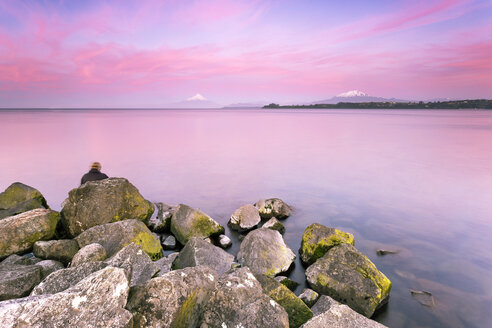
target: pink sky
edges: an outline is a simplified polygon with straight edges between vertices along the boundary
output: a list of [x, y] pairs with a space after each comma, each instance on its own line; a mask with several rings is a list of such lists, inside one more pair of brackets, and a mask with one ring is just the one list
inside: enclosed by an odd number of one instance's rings
[[459, 98], [492, 98], [492, 1], [486, 0], [346, 1], [281, 1], [200, 0], [192, 1], [34, 1], [0, 0], [0, 107], [157, 107], [185, 99], [198, 93], [222, 105], [238, 102], [308, 102], [328, 98], [351, 89], [358, 89], [375, 96], [422, 100], [440, 97]]

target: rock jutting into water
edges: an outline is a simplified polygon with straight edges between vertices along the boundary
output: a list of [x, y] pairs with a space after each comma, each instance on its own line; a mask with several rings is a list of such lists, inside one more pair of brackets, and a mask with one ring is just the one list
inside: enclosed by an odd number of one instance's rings
[[232, 228], [230, 229], [236, 230], [242, 232], [247, 231], [253, 229], [261, 222], [261, 218], [258, 209], [251, 204], [247, 204], [242, 206], [235, 211], [231, 216], [227, 224]]
[[269, 199], [261, 199], [254, 204], [254, 205], [258, 210], [261, 217], [267, 219], [274, 217], [278, 219], [284, 219], [290, 216], [291, 212], [290, 206], [285, 203], [280, 199], [276, 198]]

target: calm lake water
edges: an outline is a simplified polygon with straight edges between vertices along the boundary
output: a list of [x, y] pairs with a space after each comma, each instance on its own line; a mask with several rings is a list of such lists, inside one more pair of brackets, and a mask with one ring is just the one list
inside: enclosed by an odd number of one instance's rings
[[[172, 204], [185, 203], [203, 210], [224, 226], [235, 209], [246, 203], [253, 203], [260, 198], [279, 197], [293, 207], [293, 215], [284, 221], [286, 242], [296, 253], [300, 245], [301, 235], [309, 224], [316, 222], [355, 234], [357, 248], [369, 257], [393, 283], [389, 305], [373, 318], [389, 327], [491, 327], [492, 320], [492, 111], [458, 111], [268, 110], [126, 110], [12, 111], [0, 110], [0, 191], [17, 180], [32, 186], [44, 194], [53, 209], [59, 210], [70, 189], [77, 187], [92, 161], [100, 161], [107, 175], [128, 178], [148, 200]], [[436, 306], [432, 308], [423, 306], [412, 298], [409, 289], [425, 290], [434, 294]], [[304, 269], [297, 259], [291, 278], [301, 283], [295, 293], [300, 293], [305, 284]], [[225, 227], [235, 244], [229, 251], [236, 255], [239, 248], [238, 235]], [[400, 251], [396, 255], [377, 256], [376, 251], [380, 248]]]

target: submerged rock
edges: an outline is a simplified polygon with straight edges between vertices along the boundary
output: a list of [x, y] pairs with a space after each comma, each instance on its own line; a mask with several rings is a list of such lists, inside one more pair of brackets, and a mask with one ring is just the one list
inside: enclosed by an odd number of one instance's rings
[[391, 288], [391, 282], [385, 275], [381, 273], [371, 261], [350, 244], [343, 243], [330, 249], [323, 257], [318, 260], [306, 270], [306, 277], [311, 288], [321, 294], [328, 295], [332, 297], [336, 300], [348, 305], [356, 311], [370, 318], [375, 310], [387, 301]]
[[172, 269], [182, 269], [186, 267], [191, 267], [205, 265], [216, 271], [220, 275], [231, 269], [231, 265], [234, 261], [234, 256], [226, 252], [220, 248], [209, 243], [200, 238], [193, 237], [188, 242], [180, 252], [178, 256], [173, 263]]
[[68, 199], [65, 200], [63, 208], [61, 212], [62, 216], [62, 222], [67, 232], [73, 237], [92, 227], [108, 223], [131, 219], [147, 222], [154, 212], [154, 207], [152, 203], [144, 199], [137, 189], [127, 179], [121, 178], [110, 178], [105, 180], [90, 181], [77, 188], [70, 191]]
[[32, 296], [25, 298], [0, 302], [0, 326], [4, 328], [31, 327], [123, 327], [127, 328], [132, 327], [132, 315], [124, 309], [126, 303], [129, 290], [128, 282], [122, 269], [109, 267], [90, 275], [72, 287], [62, 292], [52, 295]]
[[261, 221], [261, 217], [260, 217], [258, 209], [252, 205], [248, 204], [242, 206], [233, 213], [228, 222], [228, 225], [232, 228], [230, 229], [236, 230], [241, 232], [250, 230], [256, 227]]
[[232, 246], [232, 242], [230, 238], [225, 235], [220, 235], [219, 238], [219, 246], [223, 249], [224, 249], [228, 248]]
[[162, 247], [158, 238], [155, 237], [145, 224], [137, 220], [126, 220], [118, 222], [105, 224], [93, 227], [85, 231], [75, 238], [81, 248], [82, 247], [94, 243], [98, 243], [104, 247], [108, 256], [111, 256], [126, 246], [133, 242], [138, 245], [154, 260], [158, 259], [162, 257]]
[[223, 234], [225, 230], [223, 226], [222, 226], [206, 214], [199, 210], [195, 209], [183, 204], [179, 204], [171, 220], [171, 231], [178, 241], [183, 245], [185, 245], [191, 237], [199, 237], [204, 238], [216, 236]]
[[238, 255], [238, 260], [241, 265], [249, 267], [253, 272], [258, 273], [265, 274], [272, 277], [282, 272], [287, 271], [296, 258], [294, 253], [285, 243], [280, 233], [274, 230], [263, 228], [251, 231], [242, 241]]
[[382, 256], [390, 254], [397, 254], [400, 252], [396, 250], [389, 250], [379, 249], [376, 251], [377, 255]]
[[77, 241], [72, 239], [67, 239], [64, 240], [37, 241], [33, 247], [33, 252], [36, 257], [43, 259], [49, 259], [59, 261], [65, 264], [69, 263], [77, 252], [78, 252], [79, 248]]
[[31, 291], [41, 280], [41, 267], [33, 265], [25, 266], [27, 265], [2, 265], [0, 268], [0, 301], [12, 299], [27, 296]]
[[413, 298], [417, 300], [421, 305], [429, 307], [433, 307], [435, 306], [435, 302], [432, 293], [424, 291], [410, 289], [410, 292]]
[[170, 271], [171, 271], [172, 264], [176, 258], [179, 254], [178, 252], [174, 252], [154, 262], [154, 263], [157, 267], [159, 269], [158, 276], [161, 276], [165, 274]]
[[131, 291], [126, 308], [133, 314], [135, 327], [198, 327], [204, 304], [208, 299], [210, 291], [214, 289], [217, 281], [217, 275], [215, 271], [205, 266], [199, 266], [169, 272], [162, 276], [149, 280], [145, 284], [134, 287]]
[[291, 215], [291, 208], [285, 203], [281, 199], [275, 198], [269, 199], [261, 199], [253, 205], [258, 209], [261, 218], [271, 219], [269, 218], [275, 217], [278, 219], [285, 219]]
[[19, 182], [15, 182], [8, 187], [4, 192], [0, 193], [0, 210], [5, 210], [13, 208], [21, 204], [31, 200], [34, 200], [40, 205], [44, 208], [49, 208], [43, 195], [37, 190], [27, 185], [23, 184]]
[[313, 317], [313, 314], [309, 307], [291, 291], [287, 287], [273, 279], [265, 275], [255, 275], [255, 276], [262, 286], [265, 293], [285, 309], [289, 318], [289, 327], [295, 328], [299, 327]]
[[56, 227], [60, 217], [59, 213], [48, 209], [36, 209], [26, 212], [0, 220], [0, 259], [12, 254], [29, 251], [35, 242], [41, 240], [48, 240], [54, 236]]
[[322, 257], [328, 250], [337, 245], [344, 243], [354, 245], [354, 238], [352, 234], [344, 232], [334, 228], [329, 228], [317, 223], [315, 223], [308, 226], [305, 230], [302, 237], [300, 252], [301, 260], [305, 263], [310, 264], [314, 263], [317, 259]]
[[[307, 288], [305, 288], [301, 293], [299, 296], [299, 297], [307, 306], [311, 308], [318, 300], [320, 296], [320, 295], [311, 289]], [[315, 314], [313, 309], [312, 309], [314, 314], [316, 315], [316, 312]]]
[[226, 275], [220, 278], [206, 305], [201, 326], [201, 328], [228, 327], [242, 327], [246, 328], [251, 327], [286, 328], [289, 327], [289, 319], [287, 314], [283, 307], [269, 297], [264, 293], [260, 284], [248, 268], [240, 268], [232, 271]]
[[157, 206], [158, 212], [157, 216], [155, 218], [151, 218], [147, 224], [150, 230], [154, 232], [162, 233], [170, 231], [171, 218], [176, 209], [176, 206], [171, 206], [160, 202], [155, 204]]
[[266, 228], [279, 231], [279, 233], [283, 234], [285, 232], [285, 228], [283, 224], [278, 220], [274, 217], [273, 217], [265, 223], [262, 227], [262, 228]]
[[71, 267], [74, 267], [84, 263], [100, 261], [104, 261], [107, 257], [106, 251], [103, 246], [97, 243], [91, 243], [81, 248], [74, 256], [71, 263]]

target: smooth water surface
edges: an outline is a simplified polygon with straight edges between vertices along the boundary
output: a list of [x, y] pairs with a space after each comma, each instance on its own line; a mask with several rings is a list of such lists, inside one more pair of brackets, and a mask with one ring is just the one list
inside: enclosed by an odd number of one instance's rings
[[[295, 213], [283, 222], [286, 226], [285, 240], [297, 253], [302, 233], [309, 224], [316, 222], [353, 233], [356, 239], [356, 247], [370, 258], [394, 283], [388, 306], [374, 318], [390, 327], [492, 327], [492, 227], [492, 112], [482, 111], [268, 110], [124, 110], [12, 111], [0, 110], [0, 190], [4, 189], [13, 182], [20, 181], [39, 189], [45, 195], [51, 208], [59, 210], [70, 189], [77, 187], [92, 161], [100, 161], [107, 175], [128, 178], [147, 199], [171, 204], [184, 203], [200, 208], [225, 226], [235, 208], [262, 198], [279, 197], [292, 206]], [[424, 307], [411, 297], [409, 289], [425, 290], [435, 295], [436, 307]], [[298, 259], [290, 277], [301, 283], [295, 293], [300, 293], [305, 286], [304, 269]], [[376, 254], [378, 248], [398, 250], [398, 254], [381, 257]], [[225, 228], [235, 243], [230, 252], [236, 254], [239, 248], [238, 235]]]

